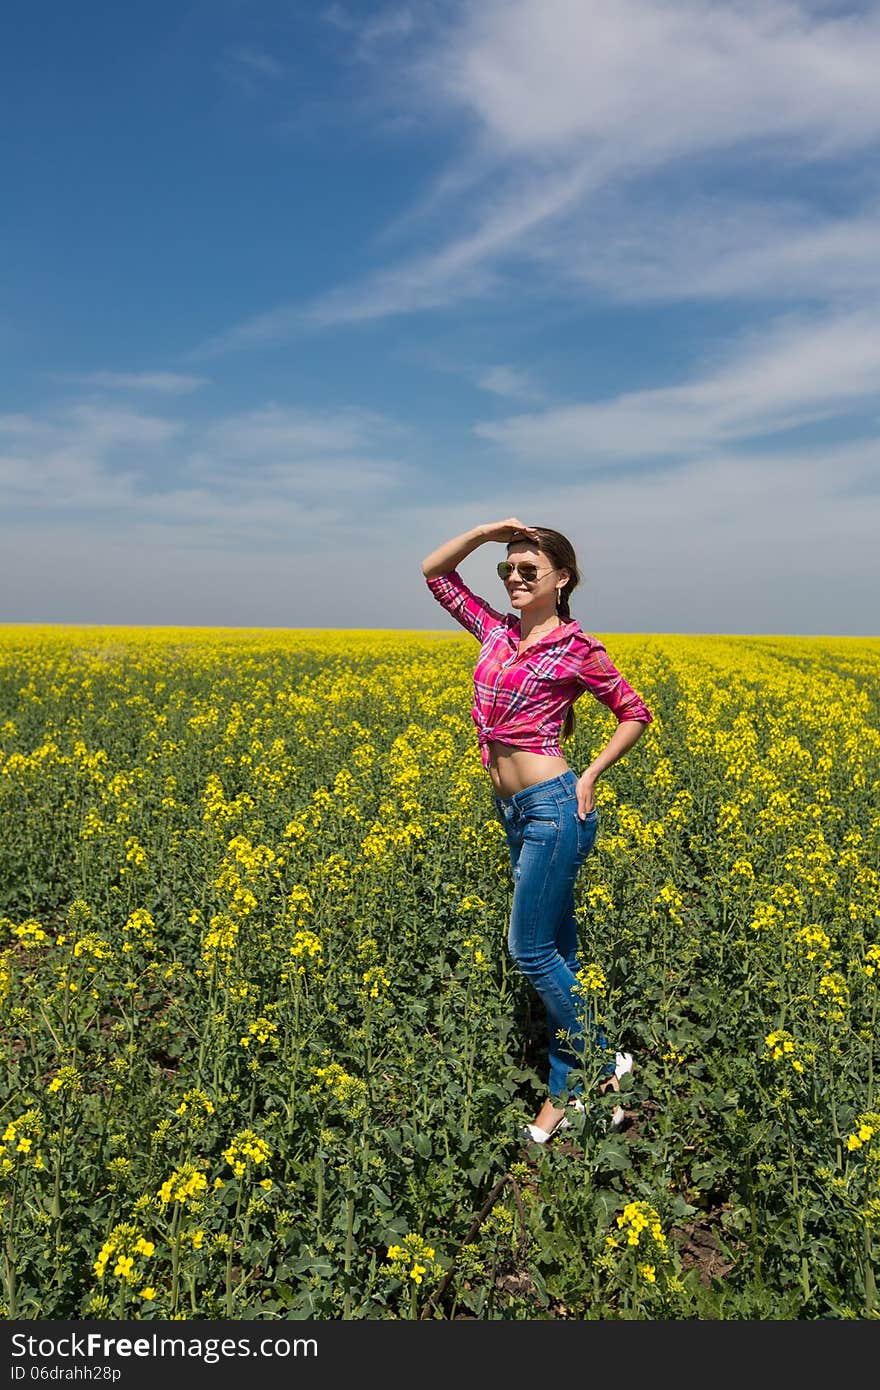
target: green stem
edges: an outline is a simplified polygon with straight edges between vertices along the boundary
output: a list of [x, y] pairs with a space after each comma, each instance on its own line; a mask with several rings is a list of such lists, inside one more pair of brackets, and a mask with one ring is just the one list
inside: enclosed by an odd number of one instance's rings
[[465, 1002], [465, 1036], [463, 1041], [462, 1054], [464, 1059], [465, 1093], [461, 1120], [462, 1128], [466, 1133], [470, 1130], [472, 1103], [472, 1090], [474, 1074], [472, 1051], [469, 1035], [470, 1031], [468, 1023], [471, 1004], [471, 982], [469, 981]]
[[230, 1234], [230, 1240], [227, 1255], [225, 1277], [225, 1293], [226, 1315], [227, 1319], [232, 1319], [233, 1313], [232, 1267], [234, 1243], [234, 1233], [237, 1229], [240, 1215], [243, 1195], [243, 1190], [240, 1186]]
[[[867, 1069], [868, 1073], [867, 1096], [867, 1111], [873, 1110], [874, 1083], [873, 1072], [873, 1045], [869, 1045], [868, 1050]], [[876, 1038], [877, 1008], [877, 991], [875, 990], [873, 995], [871, 1017], [870, 1038]]]
[[325, 1191], [323, 1155], [319, 1146], [316, 1155], [316, 1222], [319, 1232], [322, 1223]]
[[752, 1252], [756, 1274], [759, 1281], [762, 1281], [762, 1267], [761, 1244], [759, 1237], [757, 1210], [755, 1196], [754, 1179], [751, 1155], [747, 1159], [747, 1177], [749, 1193], [749, 1204], [752, 1245]]
[[4, 1273], [7, 1295], [7, 1318], [12, 1321], [18, 1317], [16, 1272], [17, 1256], [13, 1236], [15, 1228], [16, 1208], [16, 1194], [14, 1189], [10, 1201], [8, 1226], [4, 1242]]
[[65, 1118], [64, 1107], [62, 1107], [62, 1114], [59, 1129], [59, 1135], [55, 1158], [53, 1178], [53, 1191], [51, 1207], [51, 1214], [56, 1224], [56, 1251], [60, 1243], [61, 1205], [60, 1193], [63, 1147], [65, 1132]]
[[291, 1079], [291, 1086], [287, 1111], [287, 1134], [288, 1140], [292, 1140], [295, 1131], [297, 1087], [299, 1083], [299, 1064], [301, 1048], [300, 1039], [300, 980], [296, 975], [293, 989], [294, 1003], [293, 1034], [294, 1044], [292, 1056], [288, 1050], [285, 1060], [287, 1074]]
[[346, 1233], [344, 1267], [346, 1279], [343, 1309], [343, 1318], [347, 1320], [351, 1318], [351, 1295], [350, 1280], [353, 1250], [353, 1229], [355, 1205], [353, 1192], [350, 1185], [346, 1192]]
[[789, 1146], [789, 1156], [792, 1179], [792, 1193], [795, 1210], [797, 1231], [799, 1241], [801, 1280], [805, 1301], [809, 1301], [811, 1294], [808, 1259], [805, 1250], [805, 1233], [802, 1212], [799, 1199], [799, 1183], [796, 1169], [793, 1144], [789, 1132], [788, 1136]]
[[367, 1089], [368, 1102], [372, 1103], [372, 1084], [373, 1064], [372, 1041], [371, 1013], [370, 1000], [368, 995], [365, 1008], [364, 1019], [365, 1061], [365, 1077]]
[[179, 1286], [180, 1246], [181, 1206], [179, 1202], [175, 1204], [174, 1216], [172, 1220], [171, 1241], [172, 1270], [171, 1309], [172, 1316], [176, 1313], [179, 1293]]

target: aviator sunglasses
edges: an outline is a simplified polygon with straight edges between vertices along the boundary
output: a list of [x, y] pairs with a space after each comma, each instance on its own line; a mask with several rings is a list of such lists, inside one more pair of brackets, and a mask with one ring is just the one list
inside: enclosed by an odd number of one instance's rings
[[526, 561], [514, 563], [509, 561], [500, 561], [497, 565], [497, 573], [505, 583], [514, 572], [518, 572], [520, 578], [527, 583], [533, 583], [540, 577], [552, 572], [552, 569], [539, 571], [534, 563]]

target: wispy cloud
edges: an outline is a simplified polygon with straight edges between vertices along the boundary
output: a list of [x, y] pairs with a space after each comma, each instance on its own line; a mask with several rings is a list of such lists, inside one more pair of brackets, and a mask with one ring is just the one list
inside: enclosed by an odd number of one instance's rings
[[542, 394], [536, 387], [526, 371], [510, 366], [501, 364], [488, 368], [479, 375], [477, 383], [481, 389], [497, 395], [519, 399], [536, 399]]
[[272, 405], [212, 422], [199, 437], [188, 459], [188, 468], [192, 477], [207, 480], [215, 487], [262, 488], [268, 496], [280, 488], [286, 497], [295, 492], [311, 500], [317, 495], [346, 497], [351, 505], [356, 498], [374, 496], [399, 484], [404, 471], [400, 464], [387, 460], [386, 449], [401, 433], [390, 421], [376, 414], [350, 409], [326, 415]]
[[748, 140], [804, 140], [801, 155], [810, 158], [874, 140], [880, 129], [880, 98], [875, 77], [880, 41], [880, 16], [875, 9], [844, 15], [822, 13], [791, 0], [747, 0], [733, 7], [714, 0], [618, 0], [614, 7], [597, 0], [484, 0], [467, 8], [465, 21], [451, 43], [440, 68], [448, 98], [472, 114], [499, 145], [514, 154], [559, 152], [592, 141], [616, 150], [621, 166], [668, 159]]
[[637, 460], [705, 451], [723, 443], [781, 432], [867, 405], [873, 417], [880, 387], [880, 307], [811, 322], [786, 318], [769, 332], [747, 337], [725, 363], [681, 386], [624, 393], [610, 400], [583, 403], [478, 424], [476, 433], [521, 454], [602, 464], [613, 458]]
[[755, 197], [693, 193], [672, 201], [644, 191], [637, 200], [621, 190], [596, 202], [587, 233], [576, 218], [554, 228], [534, 255], [551, 267], [565, 266], [572, 280], [580, 280], [595, 297], [638, 304], [661, 301], [797, 299], [816, 303], [861, 298], [880, 290], [880, 205], [874, 200], [864, 207], [828, 214], [793, 198], [759, 202]]
[[57, 414], [0, 419], [0, 481], [10, 508], [39, 507], [50, 513], [71, 508], [82, 512], [136, 505], [139, 477], [149, 477], [161, 452], [167, 451], [183, 430], [177, 422], [138, 413], [82, 404]]
[[[420, 245], [309, 303], [283, 303], [218, 335], [206, 350], [221, 352], [280, 340], [301, 330], [439, 309], [500, 290], [516, 260], [545, 267], [558, 284], [599, 285], [603, 265], [611, 271], [601, 288], [627, 299], [772, 292], [807, 285], [819, 294], [856, 287], [863, 268], [876, 281], [876, 206], [860, 208], [854, 191], [852, 216], [832, 219], [805, 200], [800, 208], [782, 202], [775, 213], [770, 171], [810, 170], [813, 183], [880, 140], [880, 13], [842, 12], [791, 0], [749, 0], [732, 7], [713, 0], [616, 0], [475, 0], [460, 6], [456, 22], [419, 28], [406, 57], [408, 101], [456, 125], [463, 137], [462, 160], [451, 163], [396, 225], [397, 236], [409, 229]], [[720, 216], [689, 187], [689, 171], [704, 189], [711, 159], [742, 170], [743, 206], [730, 197]], [[758, 157], [765, 178], [759, 208], [747, 187]], [[643, 206], [655, 204], [661, 238], [655, 251]], [[658, 174], [675, 171], [675, 194], [657, 192]], [[603, 224], [602, 198], [615, 197], [619, 215]], [[698, 247], [693, 276], [684, 272], [693, 233]], [[621, 227], [636, 228], [629, 247], [615, 245]], [[330, 17], [343, 29], [355, 21], [335, 6]], [[794, 255], [786, 260], [792, 227], [795, 233]], [[399, 19], [397, 29], [408, 34], [410, 21]]]
[[274, 78], [282, 76], [285, 70], [283, 65], [274, 57], [261, 48], [253, 45], [246, 45], [228, 50], [227, 56], [245, 68], [257, 74]]
[[[511, 514], [562, 529], [574, 543], [584, 580], [574, 597], [573, 611], [587, 629], [596, 632], [640, 631], [876, 633], [877, 560], [874, 539], [880, 525], [880, 488], [876, 470], [877, 442], [873, 440], [849, 444], [797, 447], [784, 454], [757, 449], [748, 456], [722, 449], [682, 460], [676, 468], [641, 473], [636, 487], [625, 471], [573, 472], [552, 502], [543, 475], [509, 476], [471, 497], [467, 513], [474, 517]], [[402, 532], [431, 539], [458, 533], [466, 522], [460, 504], [412, 507], [403, 517]], [[468, 558], [462, 570], [476, 592], [500, 598], [494, 567], [499, 548], [485, 545]], [[424, 623], [443, 627], [443, 617], [426, 602]]]
[[353, 286], [342, 286], [304, 306], [287, 305], [259, 314], [208, 341], [190, 354], [196, 360], [232, 350], [281, 341], [296, 331], [369, 321], [420, 310], [449, 308], [463, 300], [489, 291], [499, 283], [491, 266], [493, 250], [500, 252], [573, 203], [582, 193], [592, 173], [586, 168], [577, 168], [556, 179], [542, 179], [532, 198], [526, 200], [520, 195], [503, 199], [477, 229], [447, 244], [442, 250], [417, 257], [380, 271]]
[[396, 431], [392, 423], [376, 413], [353, 409], [322, 413], [272, 404], [250, 411], [226, 417], [209, 425], [206, 431], [206, 443], [216, 454], [254, 457], [320, 455], [366, 448]]
[[[576, 545], [583, 578], [572, 608], [586, 629], [597, 633], [682, 631], [876, 634], [876, 538], [880, 521], [875, 444], [861, 443], [744, 457], [722, 451], [641, 477], [636, 489], [622, 473], [568, 480], [554, 516], [545, 481], [495, 478], [475, 488], [465, 515], [460, 498], [427, 503], [416, 487], [394, 509], [365, 508], [356, 531], [340, 497], [332, 493], [314, 505], [245, 487], [239, 496], [240, 519], [221, 490], [181, 486], [145, 507], [132, 505], [112, 515], [109, 527], [93, 516], [36, 506], [11, 529], [0, 555], [0, 618], [40, 621], [220, 623], [249, 625], [437, 628], [452, 634], [451, 623], [427, 593], [418, 571], [420, 555], [476, 518], [516, 512], [536, 522], [560, 526]], [[503, 603], [494, 567], [498, 547], [484, 546], [465, 561], [466, 579], [480, 592]]]
[[284, 65], [262, 47], [256, 44], [242, 44], [227, 48], [218, 62], [217, 69], [223, 78], [249, 97], [257, 96], [269, 85], [277, 84], [287, 71]]
[[377, 51], [389, 43], [410, 37], [421, 26], [413, 5], [394, 5], [377, 8], [365, 18], [357, 13], [353, 13], [342, 4], [334, 3], [327, 7], [322, 16], [325, 23], [353, 37], [355, 44], [355, 56], [362, 61], [373, 61], [377, 55]]
[[402, 434], [394, 423], [376, 414], [353, 410], [323, 414], [274, 406], [218, 418], [204, 424], [80, 403], [44, 414], [0, 416], [0, 483], [8, 505], [20, 515], [114, 515], [120, 524], [141, 526], [153, 521], [189, 526], [197, 545], [252, 541], [270, 544], [287, 535], [291, 526], [309, 518], [309, 544], [319, 544], [323, 527], [343, 533], [364, 527], [369, 509], [379, 497], [389, 498], [412, 475], [410, 467], [395, 459], [391, 450]]
[[141, 392], [172, 395], [185, 395], [196, 391], [209, 384], [208, 377], [165, 371], [130, 373], [107, 371], [97, 371], [83, 374], [69, 374], [58, 379], [66, 380], [74, 384], [92, 386], [102, 390], [126, 392]]

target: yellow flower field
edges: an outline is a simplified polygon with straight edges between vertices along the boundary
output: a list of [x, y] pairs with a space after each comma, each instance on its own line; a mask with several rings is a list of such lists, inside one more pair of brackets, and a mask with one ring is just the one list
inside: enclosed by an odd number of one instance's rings
[[[4, 1057], [0, 1143], [4, 1317], [33, 1319], [162, 1318], [876, 1318], [880, 1199], [877, 1001], [880, 984], [880, 638], [607, 635], [613, 658], [656, 715], [644, 738], [598, 783], [598, 843], [577, 884], [584, 1002], [638, 1062], [623, 1086], [627, 1125], [612, 1133], [599, 1095], [564, 1141], [533, 1158], [517, 1136], [542, 1099], [542, 1016], [506, 954], [509, 860], [469, 714], [475, 642], [457, 633], [12, 626], [0, 627], [0, 975]], [[578, 771], [608, 739], [614, 717], [585, 696], [567, 756]]]

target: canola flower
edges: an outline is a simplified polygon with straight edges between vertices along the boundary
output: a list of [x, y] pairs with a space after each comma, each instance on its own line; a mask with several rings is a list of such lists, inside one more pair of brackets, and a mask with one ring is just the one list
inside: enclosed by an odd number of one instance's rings
[[203, 1170], [191, 1162], [187, 1162], [173, 1172], [170, 1177], [164, 1181], [157, 1193], [157, 1200], [163, 1208], [172, 1202], [182, 1205], [199, 1205], [208, 1187], [208, 1182]]
[[619, 1277], [631, 1280], [634, 1274], [638, 1286], [649, 1292], [658, 1282], [658, 1273], [662, 1271], [665, 1287], [673, 1287], [672, 1260], [668, 1238], [663, 1230], [659, 1213], [645, 1200], [635, 1200], [628, 1203], [616, 1217], [615, 1228], [605, 1236], [605, 1252], [598, 1258], [597, 1267], [605, 1274], [611, 1274], [616, 1270]]
[[602, 997], [606, 995], [608, 990], [608, 983], [605, 971], [598, 963], [588, 963], [577, 970], [576, 975], [578, 990], [582, 995], [587, 996], [593, 995]]
[[[141, 1234], [135, 1226], [129, 1223], [121, 1223], [115, 1226], [102, 1246], [93, 1266], [94, 1274], [101, 1282], [108, 1272], [121, 1283], [130, 1286], [143, 1280], [145, 1272], [143, 1262], [150, 1259], [155, 1253], [155, 1244]], [[153, 1289], [149, 1297], [156, 1297]], [[147, 1298], [143, 1292], [140, 1297]]]
[[11, 949], [0, 950], [0, 1003], [4, 1003], [10, 994], [14, 978], [13, 971], [13, 953]]
[[861, 968], [865, 978], [876, 985], [880, 984], [880, 945], [872, 945], [867, 948]]
[[240, 1037], [239, 1041], [241, 1046], [245, 1048], [250, 1048], [254, 1042], [264, 1045], [269, 1044], [274, 1046], [278, 1032], [278, 1024], [265, 1016], [261, 1016], [251, 1022], [245, 1034]]
[[772, 1061], [786, 1063], [796, 1074], [803, 1074], [808, 1063], [813, 1062], [814, 1048], [810, 1045], [799, 1045], [791, 1034], [786, 1029], [776, 1029], [767, 1034], [764, 1040], [765, 1051]]
[[492, 962], [486, 942], [480, 937], [474, 934], [470, 934], [462, 940], [462, 950], [468, 953], [467, 958], [475, 974], [485, 974], [492, 969]]
[[317, 1083], [311, 1089], [313, 1094], [329, 1093], [342, 1109], [354, 1114], [360, 1112], [366, 1099], [367, 1091], [366, 1083], [360, 1078], [347, 1072], [340, 1064], [334, 1062], [325, 1067], [313, 1068], [313, 1073]]
[[667, 1243], [667, 1238], [663, 1231], [659, 1214], [645, 1201], [634, 1201], [626, 1204], [622, 1212], [617, 1215], [616, 1222], [621, 1236], [610, 1235], [607, 1239], [608, 1246], [617, 1246], [622, 1239], [627, 1246], [634, 1247], [644, 1244], [652, 1244], [660, 1250], [665, 1250]]
[[371, 999], [380, 999], [390, 987], [391, 981], [386, 971], [380, 966], [376, 965], [368, 968], [362, 975], [362, 987], [367, 996]]
[[122, 945], [123, 954], [131, 952], [138, 946], [147, 951], [152, 951], [156, 948], [155, 921], [151, 913], [146, 908], [136, 908], [129, 916], [121, 928], [125, 939]]
[[210, 1119], [216, 1112], [216, 1107], [213, 1101], [202, 1088], [196, 1087], [185, 1090], [181, 1100], [173, 1112], [176, 1117], [183, 1120], [188, 1129], [194, 1134], [201, 1134], [209, 1123]]
[[17, 925], [13, 924], [9, 919], [4, 919], [1, 925], [10, 929], [13, 937], [24, 947], [28, 949], [38, 946], [48, 941], [48, 934], [38, 921], [34, 919], [28, 919]]
[[238, 1132], [223, 1152], [224, 1161], [231, 1167], [236, 1178], [240, 1179], [269, 1160], [271, 1153], [268, 1143], [248, 1127]]
[[872, 1112], [867, 1112], [859, 1116], [856, 1129], [846, 1138], [846, 1147], [849, 1152], [855, 1152], [872, 1143], [875, 1138], [880, 1139], [880, 1113]]
[[415, 1285], [421, 1285], [425, 1277], [437, 1265], [435, 1247], [430, 1245], [417, 1233], [407, 1233], [400, 1244], [393, 1244], [388, 1248], [386, 1261], [382, 1265], [383, 1272], [393, 1277], [408, 1281]]
[[113, 953], [111, 945], [94, 931], [90, 931], [74, 940], [72, 947], [73, 957], [77, 959], [86, 956], [98, 961], [108, 959]]
[[792, 1056], [795, 1052], [795, 1040], [784, 1030], [775, 1030], [765, 1037], [764, 1044], [773, 1060], [779, 1060]]
[[36, 1170], [44, 1170], [46, 1165], [39, 1146], [44, 1133], [43, 1119], [35, 1109], [30, 1109], [21, 1114], [17, 1119], [7, 1123], [0, 1135], [0, 1174], [7, 1176], [13, 1173], [20, 1167], [30, 1167]]
[[74, 1065], [66, 1065], [60, 1067], [46, 1088], [47, 1094], [68, 1093], [75, 1095], [80, 1093], [83, 1088], [83, 1075], [81, 1069]]
[[[322, 955], [323, 947], [320, 939], [317, 934], [309, 930], [300, 930], [295, 933], [290, 946], [290, 957], [296, 961], [305, 961], [318, 958]], [[303, 964], [299, 967], [300, 973], [305, 973], [307, 965]]]
[[[0, 797], [10, 872], [0, 927], [0, 982], [10, 1087], [0, 1159], [15, 1206], [22, 1297], [53, 1315], [82, 1316], [63, 1257], [38, 1291], [31, 1286], [32, 1218], [49, 1226], [54, 1174], [63, 1218], [45, 1248], [88, 1268], [126, 1201], [136, 1221], [168, 1208], [199, 1314], [210, 1311], [210, 1257], [221, 1234], [254, 1272], [280, 1261], [274, 1202], [258, 1207], [275, 1179], [318, 1268], [339, 1258], [338, 1231], [350, 1222], [348, 1286], [355, 1304], [368, 1284], [358, 1234], [394, 1217], [394, 1230], [467, 1228], [487, 1126], [510, 1097], [509, 968], [502, 944], [510, 865], [468, 719], [472, 647], [454, 634], [15, 628], [0, 631]], [[877, 1133], [869, 1084], [880, 977], [878, 835], [880, 643], [851, 639], [624, 637], [613, 648], [656, 714], [652, 735], [597, 786], [601, 830], [575, 905], [586, 953], [581, 986], [617, 1024], [651, 1032], [646, 1059], [671, 1115], [700, 1114], [718, 1009], [746, 1011], [738, 1070], [757, 1098], [782, 1103], [799, 1180], [811, 1199], [809, 1260], [861, 1247], [876, 1175]], [[765, 1137], [768, 1180], [753, 1187], [757, 1228], [797, 1227], [786, 1149], [771, 1130]], [[217, 1232], [236, 1170], [209, 1171], [217, 1135], [252, 1133], [255, 1115], [271, 1159], [234, 1149], [246, 1193], [235, 1230]], [[642, 1292], [672, 1289], [663, 1250], [631, 1222], [612, 1231]], [[163, 1286], [141, 1252], [122, 1247], [104, 1276], [147, 1304]], [[584, 766], [608, 735], [606, 712], [582, 702], [572, 760]], [[838, 1306], [865, 1311], [872, 1294], [857, 1287], [858, 1264], [839, 1258]], [[804, 1285], [782, 1242], [765, 1256], [767, 1288]], [[656, 1180], [638, 1145], [651, 1137], [649, 1110], [630, 1149], [634, 1190], [649, 1198]], [[398, 1277], [413, 1292], [430, 1281], [431, 1263], [410, 1250]], [[313, 1275], [308, 1293], [324, 1316], [338, 1316], [331, 1275]], [[65, 1209], [82, 1171], [95, 1201], [79, 1225]], [[462, 1070], [462, 1008], [480, 1023], [481, 1047]], [[732, 1145], [721, 1156], [724, 1182], [742, 1199], [746, 1183]], [[670, 1163], [684, 1176], [697, 1160], [670, 1123]], [[257, 1272], [235, 1297], [252, 1310], [266, 1293]], [[458, 1149], [463, 1084], [473, 1086], [465, 1148]], [[730, 1116], [748, 1147], [753, 1121], [747, 1109]], [[308, 1278], [286, 1282], [303, 1315]], [[642, 1000], [662, 996], [663, 1017], [649, 1020]], [[592, 1233], [581, 1230], [560, 1236], [584, 1250]], [[59, 1134], [75, 1101], [77, 1133]], [[29, 1109], [43, 1127], [39, 1134], [20, 1122]], [[370, 1148], [374, 1131], [390, 1135], [381, 1152]], [[837, 1195], [822, 1210], [814, 1190]], [[812, 1289], [832, 1287], [827, 1267]]]

